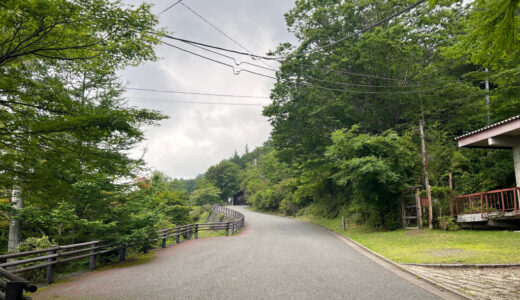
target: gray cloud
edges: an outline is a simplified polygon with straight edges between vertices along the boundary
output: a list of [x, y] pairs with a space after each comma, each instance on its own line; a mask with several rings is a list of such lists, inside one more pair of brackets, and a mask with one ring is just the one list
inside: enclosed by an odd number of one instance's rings
[[[236, 106], [174, 103], [168, 101], [189, 101], [269, 104], [269, 99], [212, 98], [201, 96], [155, 93], [130, 90], [126, 93], [130, 105], [158, 110], [170, 117], [158, 126], [146, 128], [146, 141], [131, 152], [134, 157], [141, 156], [144, 146], [148, 147], [145, 159], [150, 167], [160, 170], [173, 177], [191, 178], [203, 172], [211, 165], [231, 156], [236, 149], [241, 154], [246, 144], [252, 149], [267, 140], [271, 129], [267, 119], [262, 116], [262, 106]], [[120, 75], [129, 87], [147, 88], [151, 89], [268, 96], [274, 80], [243, 73], [235, 76], [230, 68], [213, 63], [169, 47], [161, 45], [156, 50], [161, 60], [126, 69]], [[263, 54], [275, 48], [278, 43], [295, 40], [287, 31], [283, 16], [293, 5], [293, 0], [221, 0], [217, 1], [201, 0], [185, 0], [185, 3], [201, 14], [255, 54]], [[239, 50], [243, 50], [181, 5], [177, 5], [168, 11], [160, 15], [160, 25], [173, 32], [175, 36]], [[171, 42], [176, 45], [233, 64], [232, 60], [214, 55], [178, 42]], [[173, 1], [154, 1], [153, 11], [158, 13], [174, 2]], [[247, 67], [272, 76], [274, 72]], [[241, 57], [245, 61], [261, 64], [246, 57]], [[147, 100], [142, 97], [164, 100]], [[126, 3], [140, 3], [136, 0], [131, 1]]]

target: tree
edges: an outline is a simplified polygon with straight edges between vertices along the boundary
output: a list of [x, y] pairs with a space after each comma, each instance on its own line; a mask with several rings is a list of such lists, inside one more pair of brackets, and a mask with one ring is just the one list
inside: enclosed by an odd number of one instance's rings
[[391, 130], [387, 131], [380, 135], [363, 134], [360, 127], [356, 125], [349, 129], [335, 131], [332, 135], [333, 144], [327, 149], [326, 156], [333, 160], [334, 165], [338, 170], [332, 177], [338, 184], [343, 186], [350, 185], [354, 193], [354, 200], [362, 206], [367, 214], [367, 220], [371, 219], [372, 225], [379, 226], [383, 225], [390, 229], [396, 229], [400, 223], [399, 216], [400, 198], [407, 184], [413, 182], [415, 176], [413, 176], [418, 164], [414, 152], [416, 151], [411, 140], [401, 137]]
[[194, 205], [200, 206], [206, 204], [215, 204], [221, 202], [221, 198], [220, 197], [221, 193], [219, 189], [206, 179], [202, 178], [196, 181], [195, 190], [191, 193], [190, 198], [190, 202]]
[[[82, 234], [80, 228], [84, 223], [106, 225], [106, 205], [115, 199], [106, 195], [120, 195], [124, 188], [118, 181], [133, 176], [135, 170], [142, 165], [142, 161], [131, 159], [124, 152], [143, 139], [142, 125], [152, 125], [165, 117], [157, 112], [126, 107], [121, 96], [123, 90], [115, 72], [129, 65], [135, 65], [145, 60], [155, 60], [153, 46], [159, 42], [156, 35], [151, 33], [158, 21], [150, 12], [148, 4], [134, 8], [125, 6], [119, 2], [93, 0], [79, 1], [24, 0], [20, 1], [3, 1], [0, 5], [0, 152], [0, 185], [7, 191], [15, 188], [30, 208], [44, 213], [62, 202], [67, 211], [71, 208], [80, 223], [72, 222], [76, 240]], [[98, 231], [89, 229], [84, 231], [93, 233]]]
[[222, 161], [219, 163], [209, 168], [205, 173], [204, 177], [221, 191], [220, 197], [222, 201], [227, 201], [227, 197], [231, 197], [240, 190], [240, 184], [242, 180], [243, 176], [243, 172], [240, 167], [236, 164], [232, 162], [228, 161]]

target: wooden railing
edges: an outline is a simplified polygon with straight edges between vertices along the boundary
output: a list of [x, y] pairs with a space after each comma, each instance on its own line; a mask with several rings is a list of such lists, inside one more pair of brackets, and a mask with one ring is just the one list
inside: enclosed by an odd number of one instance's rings
[[483, 218], [483, 213], [500, 212], [503, 214], [506, 212], [512, 212], [516, 215], [519, 207], [518, 203], [520, 187], [513, 188], [503, 189], [479, 193], [457, 196], [456, 201], [456, 208], [457, 214], [469, 214], [480, 213]]
[[[37, 288], [19, 276], [13, 274], [21, 273], [37, 269], [46, 268], [46, 282], [49, 284], [54, 282], [57, 264], [89, 258], [89, 269], [93, 271], [96, 267], [97, 258], [102, 254], [113, 252], [119, 252], [119, 257], [120, 261], [126, 260], [126, 249], [133, 246], [107, 241], [96, 240], [83, 243], [52, 247], [44, 249], [0, 255], [0, 267], [0, 275], [14, 282], [24, 282], [28, 286], [17, 284], [27, 291], [34, 292]], [[156, 243], [160, 240], [162, 249], [168, 246], [167, 240], [174, 238], [177, 245], [183, 240], [197, 239], [199, 231], [208, 230], [225, 230], [226, 236], [233, 234], [243, 227], [245, 219], [243, 214], [228, 208], [215, 205], [213, 210], [226, 216], [233, 221], [198, 224], [189, 224], [161, 230], [158, 231], [158, 238], [150, 239], [149, 243]], [[4, 281], [0, 281], [0, 288], [7, 291], [8, 284]], [[4, 295], [0, 293], [0, 299], [25, 299], [28, 297], [22, 298], [8, 298]], [[149, 250], [147, 245], [142, 251], [146, 252]]]
[[26, 280], [8, 271], [3, 268], [0, 268], [0, 288], [4, 291], [0, 293], [0, 300], [30, 300], [31, 298], [24, 296], [23, 293], [25, 291], [30, 292], [34, 292], [37, 290], [37, 286]]

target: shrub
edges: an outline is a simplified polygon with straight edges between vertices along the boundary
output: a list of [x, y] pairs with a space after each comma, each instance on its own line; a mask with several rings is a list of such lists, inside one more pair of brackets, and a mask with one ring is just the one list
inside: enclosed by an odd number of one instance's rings
[[[48, 239], [50, 238], [45, 235], [41, 237], [30, 237], [25, 240], [18, 245], [15, 252], [24, 252], [28, 251], [44, 249], [56, 246], [58, 245]], [[22, 276], [26, 279], [33, 282], [44, 282], [46, 278], [46, 268], [42, 268], [33, 270], [24, 272]], [[33, 263], [25, 264], [24, 267], [39, 264], [43, 261], [38, 261]], [[28, 259], [33, 257], [42, 256], [38, 253], [37, 255], [29, 256], [22, 258], [24, 259]]]
[[455, 222], [454, 218], [450, 216], [441, 216], [437, 218], [438, 224], [439, 222], [439, 226], [442, 230], [449, 231], [455, 231], [459, 229], [459, 225]]

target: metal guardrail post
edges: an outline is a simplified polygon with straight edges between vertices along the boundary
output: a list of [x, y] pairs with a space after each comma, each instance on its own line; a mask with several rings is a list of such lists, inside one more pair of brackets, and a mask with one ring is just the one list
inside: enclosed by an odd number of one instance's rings
[[[46, 280], [47, 284], [50, 284], [54, 282], [55, 276], [55, 264], [51, 264], [53, 265], [48, 265], [46, 268]], [[50, 262], [56, 261], [56, 257], [52, 257], [47, 260]], [[50, 250], [49, 254], [56, 254], [57, 252], [57, 250], [55, 249], [51, 251]]]
[[[93, 249], [89, 252], [91, 252], [91, 256], [89, 258], [89, 268], [90, 270], [94, 270], [96, 267], [96, 255], [94, 254], [96, 251], [96, 249]], [[95, 248], [97, 245], [97, 243], [95, 243], [91, 245], [91, 248]]]
[[6, 282], [5, 293], [5, 300], [22, 300], [24, 299], [23, 292], [24, 282], [22, 281], [8, 281]]
[[126, 259], [126, 250], [127, 246], [126, 245], [122, 245], [120, 249], [120, 261], [125, 261]]

